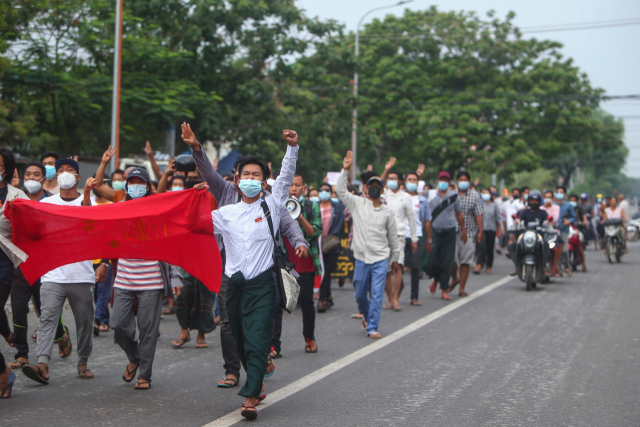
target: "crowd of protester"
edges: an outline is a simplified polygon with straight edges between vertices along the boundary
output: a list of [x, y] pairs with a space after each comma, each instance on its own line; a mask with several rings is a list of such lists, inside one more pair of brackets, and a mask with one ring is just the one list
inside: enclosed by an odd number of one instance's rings
[[[268, 164], [252, 155], [238, 158], [233, 175], [222, 176], [216, 171], [217, 160], [211, 162], [188, 124], [182, 124], [182, 139], [191, 147], [192, 155], [178, 162], [174, 159], [163, 173], [154, 161], [152, 166], [160, 182], [152, 182], [146, 169], [137, 167], [105, 173], [116, 150], [108, 148], [96, 173], [80, 190], [81, 170], [76, 158], [64, 158], [53, 152], [45, 152], [38, 161], [27, 164], [22, 184], [17, 176], [15, 158], [9, 149], [0, 148], [0, 303], [3, 307], [11, 296], [13, 331], [4, 311], [0, 312], [0, 333], [16, 352], [9, 364], [0, 353], [0, 398], [10, 398], [16, 370], [44, 386], [53, 379], [49, 367], [54, 342], [62, 359], [70, 356], [74, 347], [63, 317], [63, 306], [68, 300], [76, 325], [77, 374], [83, 379], [95, 378], [87, 364], [92, 352], [92, 337], [114, 330], [114, 341], [121, 347], [128, 361], [121, 378], [128, 383], [137, 377], [136, 390], [149, 390], [164, 300], [173, 303], [164, 313], [174, 313], [182, 330], [171, 346], [178, 349], [191, 340], [191, 331], [197, 331], [195, 348], [206, 348], [205, 335], [219, 326], [225, 377], [216, 384], [223, 389], [239, 386], [242, 368], [247, 378], [239, 394], [245, 398], [241, 414], [250, 419], [257, 418], [257, 405], [266, 397], [263, 379], [275, 373], [275, 359], [281, 358], [282, 293], [273, 274], [274, 253], [282, 253], [293, 265], [300, 292], [297, 302], [302, 312], [302, 332], [306, 354], [320, 351], [315, 336], [315, 315], [325, 313], [335, 305], [331, 293], [332, 278], [345, 240], [354, 257], [353, 285], [358, 319], [370, 339], [382, 338], [381, 310], [401, 311], [400, 294], [410, 283], [410, 306], [420, 306], [420, 278], [431, 278], [429, 292], [434, 295], [439, 286], [442, 300], [451, 300], [454, 289], [464, 299], [470, 274], [492, 274], [495, 253], [512, 257], [518, 219], [524, 211], [538, 212], [558, 230], [560, 256], [552, 260], [548, 274], [554, 278], [573, 274], [567, 254], [569, 228], [576, 226], [596, 245], [606, 218], [628, 219], [628, 205], [622, 194], [605, 198], [599, 194], [592, 206], [588, 194], [569, 194], [563, 185], [541, 193], [526, 187], [499, 190], [495, 186], [481, 187], [468, 171], [440, 171], [434, 183], [425, 183], [422, 163], [413, 171], [395, 169], [396, 158], [390, 158], [379, 176], [371, 166], [360, 175], [360, 182], [351, 182], [352, 152], [346, 154], [337, 182], [324, 182], [314, 188], [305, 179], [305, 171], [296, 171], [298, 137], [294, 130], [282, 132], [288, 147], [277, 179]], [[215, 234], [223, 262], [220, 292], [214, 293], [183, 268], [155, 260], [129, 259], [95, 259], [58, 267], [31, 284], [24, 277], [16, 257], [19, 249], [11, 245], [12, 225], [4, 215], [4, 206], [16, 199], [66, 206], [93, 206], [137, 200], [191, 188], [208, 192]], [[31, 362], [27, 331], [30, 299], [39, 319], [36, 334], [36, 363]], [[300, 214], [295, 220], [284, 205], [289, 197], [300, 203]], [[583, 271], [587, 270], [584, 250], [579, 255]]]

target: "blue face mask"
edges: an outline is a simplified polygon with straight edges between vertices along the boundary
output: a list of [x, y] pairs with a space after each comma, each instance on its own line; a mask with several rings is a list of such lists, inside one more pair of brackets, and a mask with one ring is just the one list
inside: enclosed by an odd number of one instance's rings
[[388, 188], [391, 190], [396, 190], [398, 187], [398, 181], [396, 180], [388, 180], [387, 183]]
[[55, 178], [56, 176], [56, 171], [55, 167], [48, 165], [45, 166], [46, 174], [46, 176], [45, 174], [47, 180], [51, 180]]
[[597, 202], [600, 203], [602, 202], [602, 198], [597, 198]]
[[439, 181], [438, 183], [438, 187], [440, 191], [446, 191], [449, 187], [449, 183], [448, 183], [444, 181]]
[[120, 190], [124, 190], [125, 184], [125, 182], [123, 181], [112, 181], [112, 188], [117, 191]]
[[417, 191], [418, 185], [415, 183], [406, 183], [406, 187], [407, 191], [412, 193]]
[[577, 202], [573, 201], [571, 201], [569, 202], [572, 207], [576, 207], [577, 206]]
[[563, 200], [564, 198], [564, 193], [555, 193], [555, 196], [557, 200]]
[[262, 185], [261, 181], [250, 179], [244, 179], [239, 181], [239, 187], [242, 193], [248, 197], [252, 198], [259, 194], [262, 189]]
[[483, 193], [481, 196], [484, 201], [489, 201], [491, 199], [491, 195], [489, 194]]
[[339, 199], [337, 198], [331, 198], [331, 201], [337, 203], [339, 202]]
[[528, 200], [529, 196], [529, 194], [525, 194], [524, 197], [525, 200]]
[[463, 191], [464, 191], [468, 190], [469, 186], [469, 182], [467, 181], [461, 181], [459, 182], [458, 183], [458, 188]]
[[331, 193], [327, 191], [323, 191], [319, 192], [319, 199], [322, 201], [327, 201], [331, 199]]
[[313, 196], [315, 197], [310, 197], [309, 200], [316, 203], [320, 203], [320, 199], [321, 198]]
[[553, 200], [549, 198], [545, 198], [544, 201], [545, 204], [548, 204], [546, 203], [550, 204], [554, 201]]
[[146, 185], [138, 184], [129, 184], [127, 187], [127, 193], [131, 198], [136, 199], [145, 196], [147, 192], [147, 187]]
[[180, 191], [185, 189], [182, 187], [174, 187], [170, 190], [173, 191]]

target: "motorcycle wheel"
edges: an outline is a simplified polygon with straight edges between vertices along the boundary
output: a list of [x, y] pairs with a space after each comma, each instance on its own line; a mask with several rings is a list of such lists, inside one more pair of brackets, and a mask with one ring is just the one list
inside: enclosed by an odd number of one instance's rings
[[533, 272], [534, 266], [530, 265], [526, 265], [525, 268], [525, 275], [526, 291], [531, 291], [535, 286], [534, 278], [533, 276]]
[[608, 259], [609, 263], [613, 263], [617, 261], [615, 261], [616, 255], [616, 247], [614, 241], [609, 241], [607, 247]]

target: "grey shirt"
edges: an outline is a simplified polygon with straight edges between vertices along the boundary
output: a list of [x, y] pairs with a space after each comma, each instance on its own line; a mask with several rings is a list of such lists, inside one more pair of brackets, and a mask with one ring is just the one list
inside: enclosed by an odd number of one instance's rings
[[[432, 219], [432, 228], [445, 229], [456, 227], [458, 223], [456, 216], [456, 212], [461, 212], [459, 197], [457, 197], [455, 202], [448, 206], [434, 219]], [[449, 190], [443, 197], [438, 190], [435, 197], [430, 201], [429, 205], [432, 216], [435, 209], [445, 200], [457, 193], [457, 192]]]
[[490, 203], [484, 203], [483, 226], [484, 230], [492, 231], [496, 231], [499, 226], [502, 219], [498, 206], [494, 201]]
[[[209, 190], [218, 203], [219, 208], [227, 205], [239, 203], [239, 196], [234, 184], [223, 179], [215, 170], [212, 165], [203, 149], [198, 151], [192, 150], [194, 160], [203, 180], [209, 185]], [[284, 205], [282, 207], [283, 211], [280, 216], [280, 233], [289, 239], [293, 247], [298, 248], [301, 246], [310, 247], [304, 236], [297, 222], [293, 219]], [[216, 239], [219, 246], [222, 250], [223, 244], [221, 235], [216, 234]], [[269, 194], [265, 190], [264, 194]]]

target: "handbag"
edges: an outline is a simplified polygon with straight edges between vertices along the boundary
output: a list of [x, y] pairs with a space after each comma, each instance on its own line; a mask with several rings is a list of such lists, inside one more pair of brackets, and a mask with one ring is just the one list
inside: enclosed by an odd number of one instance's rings
[[273, 268], [276, 278], [276, 284], [280, 293], [280, 307], [290, 313], [295, 309], [300, 292], [300, 287], [296, 279], [290, 271], [296, 266], [289, 262], [281, 247], [277, 243], [270, 211], [266, 201], [262, 200], [261, 206], [267, 219], [268, 224], [274, 244], [274, 248], [273, 259], [274, 263]]
[[321, 243], [321, 248], [323, 255], [333, 251], [339, 247], [341, 243], [339, 237], [335, 235], [328, 234], [322, 238]]

